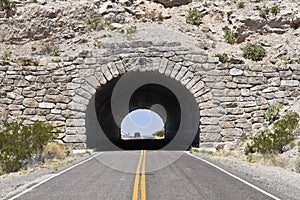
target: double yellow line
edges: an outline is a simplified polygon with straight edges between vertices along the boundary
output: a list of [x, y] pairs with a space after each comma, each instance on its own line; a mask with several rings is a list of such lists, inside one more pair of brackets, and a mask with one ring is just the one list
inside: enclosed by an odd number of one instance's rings
[[[146, 156], [146, 150], [141, 150], [140, 156], [136, 172], [135, 180], [134, 185], [132, 200], [138, 200], [139, 194], [139, 182], [140, 184], [141, 198], [139, 199], [144, 200], [146, 200], [146, 179], [145, 174]], [[140, 180], [140, 176], [141, 178], [141, 183]]]

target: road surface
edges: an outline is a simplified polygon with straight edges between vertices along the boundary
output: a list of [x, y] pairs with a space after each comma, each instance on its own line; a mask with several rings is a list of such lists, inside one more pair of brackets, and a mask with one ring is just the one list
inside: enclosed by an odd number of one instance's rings
[[56, 200], [63, 199], [80, 200], [84, 199], [107, 200], [164, 200], [183, 200], [187, 199], [192, 200], [244, 200], [277, 199], [252, 187], [208, 164], [184, 152], [146, 151], [135, 151], [103, 152], [91, 159], [75, 167], [28, 191], [15, 199], [26, 200]]

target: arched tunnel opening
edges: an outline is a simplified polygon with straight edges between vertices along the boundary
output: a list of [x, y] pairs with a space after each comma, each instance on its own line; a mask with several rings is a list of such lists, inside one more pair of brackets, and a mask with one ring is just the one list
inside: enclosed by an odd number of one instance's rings
[[[156, 150], [160, 149], [169, 150], [185, 150], [192, 146], [199, 146], [199, 109], [194, 97], [180, 82], [176, 80], [155, 72], [129, 72], [121, 76], [113, 79], [98, 89], [88, 105], [86, 116], [87, 147], [102, 150], [136, 150], [141, 149]], [[122, 139], [121, 128], [122, 121], [129, 113], [139, 109], [148, 109], [158, 114], [164, 121], [164, 127], [165, 133], [164, 138], [158, 140], [155, 138], [137, 138], [129, 140]]]
[[159, 114], [158, 114], [152, 110], [148, 109], [137, 109], [130, 112], [130, 113], [125, 116], [121, 123], [121, 139], [123, 140], [140, 139], [157, 139], [157, 140], [166, 138], [165, 137], [165, 119], [162, 119]]

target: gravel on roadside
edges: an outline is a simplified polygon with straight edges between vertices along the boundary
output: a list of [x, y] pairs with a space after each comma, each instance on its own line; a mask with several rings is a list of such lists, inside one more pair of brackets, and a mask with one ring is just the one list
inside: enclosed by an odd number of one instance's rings
[[64, 160], [60, 166], [56, 167], [51, 166], [53, 167], [39, 169], [33, 170], [35, 171], [29, 170], [22, 171], [20, 172], [12, 173], [0, 176], [0, 199], [2, 200], [8, 199], [17, 194], [20, 193], [28, 188], [32, 187], [33, 185], [37, 184], [51, 176], [69, 167], [86, 159], [87, 159], [95, 154], [95, 153], [90, 154], [92, 155], [87, 154], [83, 155], [77, 155], [69, 157]]
[[240, 177], [257, 186], [284, 200], [300, 200], [300, 173], [293, 172], [279, 167], [268, 166], [260, 164], [255, 163], [251, 163], [239, 160], [231, 157], [215, 156], [199, 153], [193, 153], [193, 154], [211, 162], [237, 176]]

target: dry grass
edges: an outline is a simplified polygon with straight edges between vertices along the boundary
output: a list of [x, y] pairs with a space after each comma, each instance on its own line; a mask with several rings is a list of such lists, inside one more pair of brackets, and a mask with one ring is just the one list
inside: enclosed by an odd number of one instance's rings
[[53, 142], [46, 144], [43, 151], [44, 157], [45, 155], [45, 160], [54, 159], [64, 159], [66, 155], [66, 153], [64, 145], [61, 144], [57, 142]]
[[[286, 169], [300, 173], [300, 156], [290, 157], [286, 155], [280, 154], [263, 154], [257, 153], [245, 155], [243, 151], [243, 146], [239, 146], [233, 150], [223, 149], [219, 149], [219, 150], [215, 152], [210, 154], [210, 155], [218, 157], [222, 157], [233, 158], [239, 160], [246, 161], [251, 163], [255, 163], [269, 166], [273, 166], [282, 168]], [[202, 153], [202, 151], [199, 152]]]

